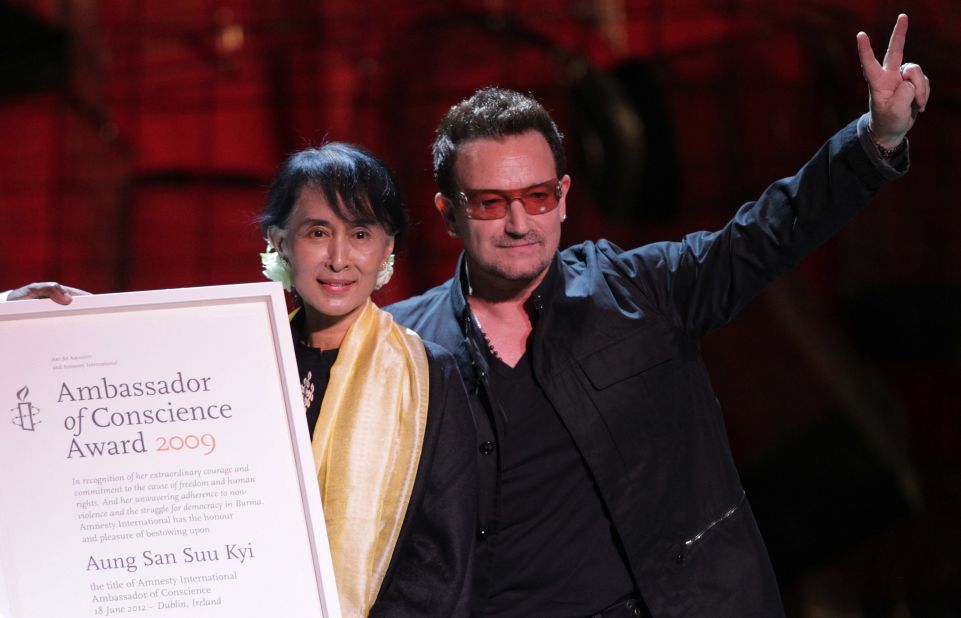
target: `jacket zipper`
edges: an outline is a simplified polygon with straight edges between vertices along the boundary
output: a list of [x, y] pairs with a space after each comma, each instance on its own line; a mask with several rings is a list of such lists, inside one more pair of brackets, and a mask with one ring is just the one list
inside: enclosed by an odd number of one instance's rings
[[675, 558], [677, 564], [682, 564], [693, 547], [709, 532], [716, 526], [727, 520], [735, 514], [746, 499], [746, 494], [742, 489], [742, 494], [737, 503], [730, 508], [718, 518], [712, 521], [690, 538], [685, 540]]

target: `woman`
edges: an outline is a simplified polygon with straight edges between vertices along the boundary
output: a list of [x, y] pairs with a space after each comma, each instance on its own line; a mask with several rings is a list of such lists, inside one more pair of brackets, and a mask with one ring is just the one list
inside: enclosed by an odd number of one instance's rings
[[371, 302], [368, 296], [391, 277], [395, 238], [406, 229], [406, 218], [392, 174], [378, 158], [355, 146], [331, 142], [320, 148], [301, 151], [286, 161], [270, 188], [260, 225], [268, 241], [268, 252], [262, 255], [266, 274], [292, 287], [300, 306], [291, 322], [341, 604], [347, 615], [363, 613], [393, 615], [418, 614], [436, 616], [467, 612], [467, 568], [474, 523], [476, 498], [472, 427], [466, 395], [452, 356], [397, 325]]
[[[269, 246], [262, 256], [265, 274], [294, 292], [299, 308], [292, 313], [291, 325], [341, 606], [344, 615], [435, 616], [468, 615], [469, 579], [468, 570], [476, 509], [476, 479], [473, 432], [467, 397], [452, 356], [398, 325], [370, 301], [371, 292], [387, 282], [392, 271], [395, 239], [405, 231], [407, 222], [393, 175], [379, 159], [356, 146], [330, 142], [320, 148], [303, 150], [288, 158], [274, 179], [260, 221]], [[63, 303], [82, 291], [55, 284], [34, 284], [10, 293], [10, 298], [46, 296]]]

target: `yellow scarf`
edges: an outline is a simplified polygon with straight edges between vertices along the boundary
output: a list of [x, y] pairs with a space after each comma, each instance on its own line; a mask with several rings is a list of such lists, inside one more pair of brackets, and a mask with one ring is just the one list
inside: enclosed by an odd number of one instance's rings
[[345, 617], [366, 616], [376, 598], [399, 535], [411, 495], [421, 453], [426, 424], [429, 392], [427, 356], [423, 343], [416, 334], [395, 324], [391, 316], [369, 301], [344, 337], [331, 373], [312, 440], [312, 445], [342, 612]]

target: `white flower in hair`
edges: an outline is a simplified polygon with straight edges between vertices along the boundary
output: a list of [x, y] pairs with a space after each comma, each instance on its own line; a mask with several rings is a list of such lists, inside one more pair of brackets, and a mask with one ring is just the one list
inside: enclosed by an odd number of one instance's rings
[[395, 258], [394, 254], [390, 254], [390, 255], [378, 271], [374, 289], [377, 290], [381, 288], [389, 282], [394, 272], [394, 262]]
[[269, 280], [280, 282], [286, 291], [292, 291], [292, 275], [289, 263], [278, 253], [268, 238], [267, 243], [267, 249], [265, 253], [260, 253], [261, 261], [263, 268], [262, 274]]

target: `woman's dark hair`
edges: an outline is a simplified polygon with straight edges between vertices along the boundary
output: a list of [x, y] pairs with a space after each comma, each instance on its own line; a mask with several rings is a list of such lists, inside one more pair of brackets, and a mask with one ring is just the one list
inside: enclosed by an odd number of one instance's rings
[[329, 142], [318, 148], [309, 148], [296, 152], [285, 161], [272, 182], [259, 221], [261, 230], [265, 237], [272, 226], [284, 228], [298, 198], [302, 187], [308, 186], [320, 189], [336, 215], [348, 221], [359, 221], [372, 218], [397, 240], [407, 231], [408, 219], [393, 173], [381, 159], [356, 145], [338, 142]]

